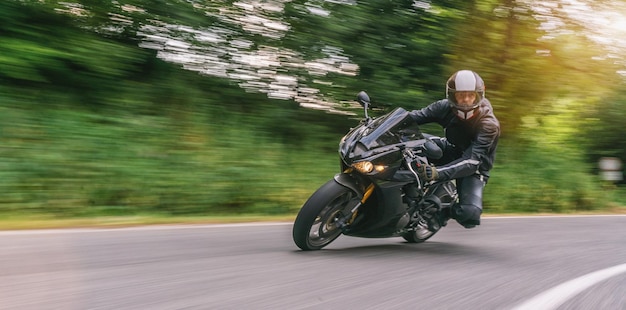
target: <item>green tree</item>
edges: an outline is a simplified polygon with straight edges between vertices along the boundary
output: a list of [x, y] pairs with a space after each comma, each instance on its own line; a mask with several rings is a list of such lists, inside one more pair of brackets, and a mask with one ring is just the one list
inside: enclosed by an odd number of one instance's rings
[[[450, 5], [449, 1], [399, 1], [377, 0], [340, 3], [328, 1], [292, 1], [286, 10], [286, 19], [291, 26], [290, 31], [283, 42], [285, 46], [302, 52], [305, 59], [314, 59], [324, 56], [325, 51], [332, 50], [339, 56], [347, 57], [359, 67], [357, 76], [343, 76], [330, 74], [326, 77], [329, 87], [320, 87], [332, 97], [351, 100], [359, 89], [368, 91], [377, 105], [386, 106], [423, 106], [442, 96], [445, 57], [449, 43], [455, 35], [451, 28], [460, 21], [458, 12], [464, 9], [464, 4]], [[308, 76], [307, 82], [317, 79], [325, 79], [318, 76]]]
[[527, 1], [502, 0], [500, 1], [475, 1], [465, 15], [465, 22], [454, 31], [456, 40], [451, 44], [451, 51], [447, 58], [450, 71], [462, 68], [472, 69], [480, 73], [486, 81], [488, 96], [492, 101], [503, 126], [505, 135], [512, 135], [522, 124], [525, 117], [549, 112], [555, 99], [564, 97], [589, 101], [588, 97], [606, 89], [605, 77], [611, 74], [612, 67], [610, 63], [597, 60], [601, 50], [600, 46], [581, 34], [579, 26], [562, 12], [556, 10], [556, 1], [553, 7], [542, 1], [545, 10], [538, 10], [538, 3]]
[[30, 90], [38, 89], [69, 94], [81, 99], [86, 104], [97, 104], [106, 100], [107, 93], [119, 85], [118, 81], [139, 73], [141, 66], [150, 58], [154, 58], [147, 52], [123, 45], [118, 42], [97, 36], [90, 32], [77, 28], [69, 17], [54, 13], [52, 8], [32, 3], [22, 3], [11, 1], [3, 1], [0, 5], [0, 32], [3, 36], [0, 45], [0, 77], [4, 82], [4, 87], [17, 89], [22, 88]]

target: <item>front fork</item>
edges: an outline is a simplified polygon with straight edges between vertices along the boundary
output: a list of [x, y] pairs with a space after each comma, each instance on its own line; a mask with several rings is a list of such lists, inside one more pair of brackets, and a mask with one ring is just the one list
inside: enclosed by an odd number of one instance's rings
[[344, 173], [338, 174], [334, 177], [335, 181], [341, 185], [346, 187], [352, 190], [361, 197], [360, 201], [351, 209], [349, 213], [343, 216], [336, 219], [336, 225], [345, 232], [347, 231], [349, 226], [355, 219], [358, 213], [358, 209], [366, 202], [375, 190], [375, 186], [373, 182], [368, 185], [363, 191], [362, 187], [356, 182], [358, 181], [350, 175], [351, 169], [347, 169]]

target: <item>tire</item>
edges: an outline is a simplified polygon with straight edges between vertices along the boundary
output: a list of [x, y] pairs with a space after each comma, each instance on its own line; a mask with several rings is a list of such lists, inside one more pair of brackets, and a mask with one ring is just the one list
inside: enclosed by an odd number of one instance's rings
[[299, 212], [295, 220], [292, 233], [295, 244], [301, 249], [307, 251], [321, 249], [329, 244], [342, 234], [342, 230], [334, 224], [336, 219], [349, 213], [354, 201], [358, 199], [356, 194], [351, 190], [339, 184], [335, 180], [331, 180], [322, 186], [308, 199]]

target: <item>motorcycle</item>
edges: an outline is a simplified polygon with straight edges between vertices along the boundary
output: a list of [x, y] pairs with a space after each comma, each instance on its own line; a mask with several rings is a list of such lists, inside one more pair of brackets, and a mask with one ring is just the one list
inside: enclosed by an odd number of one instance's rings
[[456, 187], [453, 181], [437, 182], [424, 182], [419, 172], [420, 167], [442, 157], [442, 150], [436, 142], [436, 137], [422, 132], [404, 108], [397, 108], [385, 115], [375, 118], [369, 118], [370, 97], [364, 91], [357, 94], [357, 100], [364, 109], [364, 118], [357, 127], [351, 129], [340, 141], [339, 149], [341, 172], [314, 192], [301, 208], [294, 222], [292, 233], [295, 244], [302, 250], [320, 250], [335, 240], [341, 235], [369, 238], [401, 237], [410, 243], [420, 243], [426, 241], [438, 232], [445, 223], [440, 221], [442, 214], [456, 202], [458, 197]]

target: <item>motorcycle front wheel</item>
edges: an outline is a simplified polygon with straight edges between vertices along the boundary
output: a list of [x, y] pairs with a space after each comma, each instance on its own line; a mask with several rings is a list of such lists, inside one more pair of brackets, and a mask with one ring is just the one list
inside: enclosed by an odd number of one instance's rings
[[358, 198], [353, 191], [339, 184], [335, 180], [330, 180], [316, 191], [307, 201], [300, 210], [295, 220], [292, 233], [295, 244], [301, 249], [306, 251], [311, 250], [319, 250], [326, 246], [340, 236], [342, 232], [341, 228], [336, 225], [336, 221], [350, 212], [350, 208]]

